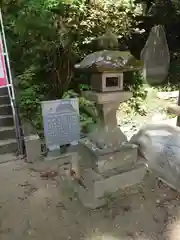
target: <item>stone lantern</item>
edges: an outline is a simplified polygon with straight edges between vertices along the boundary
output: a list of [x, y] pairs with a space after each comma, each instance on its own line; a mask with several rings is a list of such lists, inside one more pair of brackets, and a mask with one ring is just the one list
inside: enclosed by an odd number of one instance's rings
[[126, 137], [117, 125], [116, 112], [120, 103], [125, 101], [132, 97], [132, 93], [124, 90], [124, 73], [130, 71], [138, 71], [142, 66], [141, 62], [137, 60], [128, 52], [113, 51], [107, 50], [103, 50], [89, 55], [80, 63], [75, 66], [78, 69], [82, 71], [91, 71], [91, 91], [85, 91], [83, 94], [85, 98], [95, 103], [98, 114], [98, 123], [96, 129], [89, 134], [88, 137], [80, 141], [81, 150], [80, 155], [83, 156], [83, 163], [84, 167], [83, 174], [84, 183], [87, 187], [88, 191], [84, 191], [81, 187], [78, 191], [80, 198], [87, 207], [96, 207], [103, 204], [103, 195], [107, 192], [114, 192], [120, 188], [123, 188], [141, 181], [144, 174], [144, 166], [137, 165], [137, 146], [129, 143]]

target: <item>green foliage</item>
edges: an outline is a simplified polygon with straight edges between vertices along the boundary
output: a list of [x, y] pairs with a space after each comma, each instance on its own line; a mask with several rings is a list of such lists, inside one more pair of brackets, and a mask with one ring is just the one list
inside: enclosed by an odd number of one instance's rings
[[129, 112], [133, 110], [135, 114], [145, 115], [147, 114], [147, 110], [148, 110], [144, 102], [146, 98], [147, 94], [147, 91], [143, 88], [145, 87], [139, 87], [139, 90], [133, 91], [133, 97], [129, 100], [127, 104], [128, 104]]
[[[178, 89], [177, 88], [179, 84], [180, 74], [180, 49], [175, 52], [171, 52], [171, 60], [170, 64], [169, 73], [167, 81], [169, 86], [172, 90], [172, 88]], [[173, 86], [174, 84], [174, 88]]]
[[158, 87], [153, 88], [159, 92], [165, 92], [178, 91], [179, 89], [179, 85], [177, 84], [167, 83], [159, 87]]
[[[8, 0], [3, 2], [3, 10], [4, 22], [11, 62], [11, 65], [15, 74], [16, 80], [20, 89], [19, 94], [19, 104], [21, 113], [23, 118], [31, 122], [39, 131], [42, 127], [40, 101], [61, 98], [66, 92], [66, 97], [75, 93], [67, 91], [74, 85], [75, 77], [74, 64], [81, 60], [87, 54], [94, 51], [94, 46], [89, 44], [92, 40], [108, 31], [112, 32], [117, 35], [120, 39], [129, 37], [132, 31], [133, 17], [139, 14], [139, 9], [133, 3], [133, 1], [107, 1], [61, 0]], [[90, 123], [94, 123], [95, 119], [91, 116], [96, 116], [91, 103], [87, 102], [84, 98], [80, 97], [80, 104], [81, 118], [82, 122], [86, 122], [85, 126]]]
[[[79, 94], [76, 93], [72, 90], [68, 90], [63, 96], [63, 98], [72, 98], [77, 97], [79, 98], [79, 102], [80, 116], [81, 128], [82, 132], [86, 133], [90, 131], [91, 125], [92, 127], [96, 124], [97, 118], [97, 114], [96, 109], [93, 103], [94, 102], [89, 101], [83, 97]], [[88, 85], [81, 85], [81, 89], [84, 90], [88, 90]]]
[[34, 82], [35, 72], [38, 71], [36, 67], [32, 65], [32, 66], [23, 73], [25, 74], [20, 75], [17, 77], [18, 85], [22, 90], [23, 88], [23, 93], [19, 95], [18, 96], [18, 103], [20, 107], [21, 113], [22, 118], [31, 123], [34, 128], [37, 129], [37, 133], [42, 137], [42, 128], [43, 130], [42, 123], [42, 116], [41, 111], [40, 102], [44, 100], [44, 96], [43, 92], [46, 92], [48, 88], [48, 84], [44, 82], [40, 82], [40, 81], [36, 83]]
[[136, 72], [132, 74], [131, 77], [128, 74], [129, 81], [129, 83], [128, 87], [133, 94], [133, 97], [122, 105], [123, 109], [125, 109], [127, 113], [131, 113], [133, 111], [135, 114], [146, 115], [147, 111], [147, 109], [145, 103], [144, 103], [147, 96], [147, 89], [146, 91], [144, 84], [143, 86], [144, 80], [141, 72]]

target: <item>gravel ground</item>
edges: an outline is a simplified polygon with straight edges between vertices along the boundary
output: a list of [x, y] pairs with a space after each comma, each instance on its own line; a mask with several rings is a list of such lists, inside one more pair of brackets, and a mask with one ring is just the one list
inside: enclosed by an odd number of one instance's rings
[[[168, 115], [166, 111], [166, 108], [169, 103], [175, 103], [177, 102], [177, 98], [170, 98], [165, 100], [157, 98], [157, 91], [151, 88], [149, 88], [147, 97], [143, 104], [147, 110], [147, 114], [143, 116], [136, 114], [132, 112], [131, 114], [127, 114], [123, 111], [123, 107], [119, 106], [121, 107], [117, 113], [118, 124], [123, 132], [127, 135], [128, 139], [132, 137], [143, 125], [154, 122], [155, 123], [160, 122], [166, 120], [166, 123], [168, 119], [171, 125], [172, 120], [172, 116]], [[176, 121], [176, 119], [174, 119], [174, 124]]]

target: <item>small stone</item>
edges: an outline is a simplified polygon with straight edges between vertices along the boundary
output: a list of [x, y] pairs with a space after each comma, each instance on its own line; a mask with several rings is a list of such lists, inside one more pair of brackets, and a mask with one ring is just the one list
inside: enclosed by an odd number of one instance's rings
[[159, 204], [160, 202], [160, 200], [158, 198], [156, 201], [156, 204]]

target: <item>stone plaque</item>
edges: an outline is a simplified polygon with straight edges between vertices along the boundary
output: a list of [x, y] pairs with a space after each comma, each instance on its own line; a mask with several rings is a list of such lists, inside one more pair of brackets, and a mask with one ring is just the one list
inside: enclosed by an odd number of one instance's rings
[[59, 147], [67, 144], [71, 144], [72, 142], [77, 141], [80, 139], [80, 130], [79, 109], [79, 103], [77, 98], [72, 98], [74, 99], [66, 99], [51, 101], [46, 101], [42, 102], [42, 110], [44, 126], [44, 133], [46, 145], [48, 149], [52, 151], [53, 150], [59, 149]]

